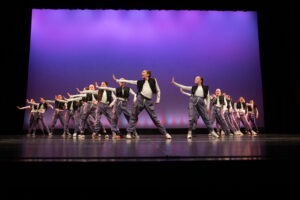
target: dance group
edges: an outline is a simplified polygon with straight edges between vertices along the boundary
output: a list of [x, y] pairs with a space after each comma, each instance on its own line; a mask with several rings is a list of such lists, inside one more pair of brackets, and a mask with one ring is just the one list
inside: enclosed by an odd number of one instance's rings
[[[96, 83], [92, 84], [82, 90], [77, 88], [78, 94], [68, 94], [68, 99], [61, 95], [55, 96], [55, 100], [47, 100], [41, 97], [39, 104], [33, 99], [27, 101], [28, 106], [21, 107], [17, 106], [18, 109], [30, 109], [28, 136], [34, 136], [38, 127], [44, 135], [46, 131], [49, 136], [52, 136], [58, 119], [63, 127], [62, 137], [72, 136], [69, 129], [69, 120], [73, 121], [74, 130], [73, 137], [84, 138], [87, 133], [90, 133], [93, 138], [100, 137], [102, 133], [107, 140], [109, 136], [100, 120], [102, 114], [106, 117], [110, 125], [112, 139], [119, 139], [121, 135], [118, 125], [119, 118], [123, 113], [128, 123], [125, 136], [126, 139], [139, 138], [136, 128], [138, 120], [138, 115], [145, 109], [153, 122], [161, 134], [167, 139], [171, 139], [172, 137], [161, 123], [156, 114], [154, 104], [160, 103], [160, 89], [157, 80], [151, 76], [151, 71], [147, 70], [143, 70], [141, 74], [142, 80], [127, 80], [123, 78], [117, 79], [113, 74], [113, 78], [120, 86], [116, 88], [108, 87], [107, 82], [103, 81], [100, 86]], [[209, 136], [217, 138], [223, 135], [243, 135], [240, 125], [242, 123], [247, 134], [256, 135], [258, 131], [256, 120], [258, 117], [258, 110], [252, 99], [247, 104], [244, 98], [240, 97], [236, 103], [228, 94], [222, 94], [220, 88], [216, 89], [214, 94], [209, 94], [209, 87], [203, 84], [203, 78], [199, 76], [195, 76], [195, 86], [187, 86], [177, 83], [173, 77], [171, 83], [175, 86], [179, 87], [181, 92], [186, 95], [190, 96], [189, 105], [189, 123], [187, 139], [191, 139], [197, 127], [197, 122], [200, 116], [208, 130]], [[54, 109], [51, 126], [49, 128], [44, 121], [44, 114], [48, 108]], [[129, 107], [128, 99], [131, 94], [133, 97], [134, 106], [130, 112]], [[137, 86], [137, 93], [125, 84], [133, 84]], [[213, 128], [216, 121], [216, 130]], [[155, 94], [156, 100], [152, 98]]]

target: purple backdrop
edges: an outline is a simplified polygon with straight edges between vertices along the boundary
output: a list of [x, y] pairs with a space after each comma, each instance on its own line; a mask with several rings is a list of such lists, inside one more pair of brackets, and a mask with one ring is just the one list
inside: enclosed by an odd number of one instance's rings
[[[67, 96], [67, 92], [74, 94], [77, 87], [81, 89], [91, 83], [105, 81], [113, 88], [119, 85], [112, 80], [112, 74], [132, 80], [140, 79], [142, 69], [149, 69], [157, 79], [161, 89], [161, 103], [156, 106], [157, 113], [163, 124], [168, 128], [184, 128], [188, 126], [188, 97], [180, 93], [179, 89], [171, 84], [171, 79], [174, 75], [177, 82], [187, 85], [194, 85], [194, 76], [199, 75], [204, 77], [204, 83], [210, 86], [210, 93], [214, 93], [216, 88], [221, 88], [222, 92], [229, 93], [236, 101], [240, 95], [248, 101], [253, 98], [259, 108], [260, 116], [258, 122], [260, 128], [264, 126], [262, 86], [260, 64], [257, 18], [256, 11], [209, 11], [173, 10], [86, 10], [46, 9], [32, 9], [32, 17], [27, 97], [38, 100], [42, 96], [52, 100], [56, 94]], [[147, 114], [144, 110], [139, 117], [138, 127], [143, 128], [155, 127]], [[50, 126], [53, 110], [49, 109], [46, 115], [46, 120]], [[25, 112], [24, 127], [28, 127], [28, 111]], [[125, 127], [127, 123], [123, 115], [120, 120], [120, 126]], [[101, 121], [107, 126], [109, 126], [104, 116]], [[199, 127], [204, 127], [202, 120], [199, 120]], [[136, 85], [128, 85], [132, 88], [136, 91]]]

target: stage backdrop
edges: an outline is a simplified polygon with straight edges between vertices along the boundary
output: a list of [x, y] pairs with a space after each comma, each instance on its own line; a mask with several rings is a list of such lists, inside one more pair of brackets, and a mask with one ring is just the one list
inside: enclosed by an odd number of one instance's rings
[[[179, 83], [190, 86], [194, 85], [194, 77], [198, 75], [203, 76], [205, 84], [209, 86], [211, 94], [218, 88], [229, 94], [236, 100], [242, 95], [247, 101], [253, 98], [259, 109], [258, 125], [264, 127], [262, 85], [260, 63], [257, 15], [256, 11], [210, 11], [188, 10], [129, 10], [47, 9], [32, 9], [30, 48], [30, 55], [28, 71], [28, 77], [27, 98], [34, 98], [37, 102], [41, 96], [53, 100], [55, 95], [61, 94], [67, 97], [67, 93], [76, 94], [76, 88], [82, 88], [92, 83], [106, 81], [112, 87], [118, 87], [118, 84], [113, 81], [112, 74], [132, 80], [141, 79], [141, 72], [145, 69], [151, 70], [153, 77], [157, 78], [161, 91], [161, 102], [156, 107], [158, 116], [165, 128], [184, 128], [188, 126], [188, 105], [189, 97], [180, 93], [179, 89], [170, 83], [173, 75]], [[143, 111], [139, 117], [138, 128], [151, 128], [155, 127], [147, 113]], [[45, 120], [50, 126], [53, 110], [49, 109], [46, 114]], [[24, 128], [28, 128], [28, 116], [29, 112], [27, 109], [24, 120]], [[120, 127], [126, 127], [127, 123], [123, 115], [120, 119]], [[106, 118], [102, 117], [102, 122], [109, 128]], [[200, 118], [198, 127], [205, 127]], [[134, 91], [138, 91], [135, 85], [129, 85]], [[58, 121], [56, 127], [62, 127]]]

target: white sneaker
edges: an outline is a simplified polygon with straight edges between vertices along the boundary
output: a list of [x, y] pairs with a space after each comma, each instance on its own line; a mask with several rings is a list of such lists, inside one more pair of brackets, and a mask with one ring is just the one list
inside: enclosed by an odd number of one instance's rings
[[238, 136], [236, 135], [240, 135], [241, 134], [237, 131], [235, 131], [234, 134], [234, 135]]
[[130, 133], [127, 133], [126, 135], [126, 139], [131, 139], [132, 138]]
[[172, 138], [170, 134], [168, 133], [166, 133], [165, 136], [166, 139], [171, 139]]
[[141, 138], [140, 137], [136, 131], [135, 130], [134, 137], [137, 139]]
[[214, 137], [219, 138], [219, 135], [215, 133], [217, 132], [213, 131], [212, 130], [211, 135]]
[[116, 139], [117, 137], [116, 133], [114, 132], [112, 132], [112, 139]]
[[257, 135], [257, 133], [255, 131], [251, 130], [252, 135]]
[[109, 135], [107, 134], [105, 134], [105, 139], [109, 139]]
[[92, 136], [93, 138], [97, 136], [98, 135], [94, 132], [93, 131]]
[[189, 130], [187, 135], [187, 139], [191, 139], [192, 137], [192, 131]]
[[78, 138], [83, 139], [85, 138], [85, 135], [84, 134], [80, 134], [79, 133]]
[[77, 133], [75, 133], [77, 132], [73, 133], [73, 137], [77, 137]]

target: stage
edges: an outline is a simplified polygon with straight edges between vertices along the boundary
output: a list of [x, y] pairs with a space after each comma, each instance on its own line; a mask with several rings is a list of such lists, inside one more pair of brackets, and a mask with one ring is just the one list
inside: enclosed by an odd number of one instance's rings
[[86, 135], [85, 138], [71, 137], [63, 137], [59, 135], [50, 136], [46, 135], [35, 135], [35, 137], [24, 135], [1, 135], [0, 154], [1, 161], [28, 162], [124, 162], [133, 162], [140, 161], [144, 162], [167, 161], [199, 161], [208, 160], [212, 161], [241, 160], [267, 160], [298, 159], [298, 152], [300, 152], [300, 135], [268, 134], [259, 134], [255, 136], [250, 135], [236, 136], [221, 136], [218, 138], [210, 137], [206, 134], [197, 134], [191, 139], [187, 139], [185, 134], [177, 134], [172, 136], [172, 139], [166, 139], [161, 134], [141, 135], [139, 139], [105, 139], [103, 135], [92, 139], [91, 135]]
[[[140, 139], [120, 139], [116, 140], [100, 138], [94, 138], [87, 136], [83, 139], [68, 137], [63, 138], [59, 135], [49, 136], [38, 135], [34, 137], [23, 135], [0, 135], [0, 155], [3, 179], [8, 187], [15, 187], [18, 180], [18, 186], [27, 187], [33, 187], [27, 184], [28, 181], [37, 183], [36, 188], [55, 187], [63, 188], [70, 187], [99, 187], [99, 183], [102, 187], [134, 187], [125, 184], [135, 182], [134, 188], [153, 187], [157, 188], [166, 187], [194, 187], [217, 185], [220, 190], [232, 188], [242, 188], [253, 187], [260, 190], [259, 185], [273, 185], [272, 187], [282, 187], [282, 185], [295, 186], [293, 180], [299, 178], [299, 169], [300, 135], [292, 134], [263, 134], [255, 136], [248, 135], [238, 136], [222, 136], [218, 138], [212, 138], [205, 134], [197, 134], [190, 140], [186, 139], [186, 134], [174, 134], [170, 140], [166, 139], [161, 134], [152, 134], [140, 135]], [[100, 182], [93, 186], [91, 180]], [[196, 185], [188, 182], [192, 181], [200, 182]]]

